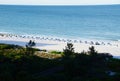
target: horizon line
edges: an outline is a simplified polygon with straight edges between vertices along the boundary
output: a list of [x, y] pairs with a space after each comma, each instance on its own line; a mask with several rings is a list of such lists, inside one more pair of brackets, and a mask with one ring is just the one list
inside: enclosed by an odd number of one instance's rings
[[0, 4], [0, 5], [4, 5], [17, 6], [111, 6], [120, 5], [120, 4], [116, 4], [112, 3], [114, 4]]

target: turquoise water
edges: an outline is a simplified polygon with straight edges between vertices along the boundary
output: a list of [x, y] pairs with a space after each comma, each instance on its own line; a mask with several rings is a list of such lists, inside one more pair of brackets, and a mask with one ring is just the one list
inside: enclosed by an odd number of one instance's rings
[[11, 34], [26, 35], [46, 36], [65, 38], [84, 39], [110, 40], [120, 40], [120, 5], [112, 5], [104, 6], [106, 5], [98, 6], [19, 6], [13, 5], [15, 6], [5, 5], [0, 5], [0, 32], [6, 32]]

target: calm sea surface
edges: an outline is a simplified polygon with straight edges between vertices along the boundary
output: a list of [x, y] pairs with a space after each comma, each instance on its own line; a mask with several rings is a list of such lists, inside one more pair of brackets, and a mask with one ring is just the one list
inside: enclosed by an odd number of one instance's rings
[[107, 40], [120, 40], [120, 5], [102, 6], [16, 6], [4, 5], [0, 5], [0, 32], [6, 32], [11, 34], [26, 35], [27, 35], [45, 36], [65, 38], [84, 39], [88, 39]]

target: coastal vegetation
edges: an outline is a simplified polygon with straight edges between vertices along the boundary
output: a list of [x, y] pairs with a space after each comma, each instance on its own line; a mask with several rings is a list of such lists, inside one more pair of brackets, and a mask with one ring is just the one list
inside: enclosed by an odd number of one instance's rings
[[114, 58], [113, 57], [113, 56], [107, 53], [98, 53], [93, 46], [89, 48], [89, 50], [88, 52], [76, 53], [74, 50], [73, 45], [72, 43], [68, 43], [64, 50], [63, 51], [63, 52], [56, 51], [52, 51], [48, 52], [47, 50], [41, 50], [34, 48], [32, 48], [36, 45], [34, 41], [29, 41], [26, 45], [26, 47], [25, 48], [17, 45], [1, 44], [0, 45], [0, 81], [119, 81], [120, 79], [120, 67], [119, 69], [120, 63], [120, 59]]

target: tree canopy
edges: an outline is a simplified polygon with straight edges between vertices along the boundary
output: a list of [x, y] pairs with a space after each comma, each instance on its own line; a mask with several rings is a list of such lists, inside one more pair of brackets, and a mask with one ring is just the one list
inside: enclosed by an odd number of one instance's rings
[[[31, 52], [34, 48], [32, 47], [36, 44], [32, 42], [34, 41], [29, 41], [29, 42], [26, 46], [26, 48], [19, 46], [14, 45], [0, 44], [0, 81], [119, 81], [120, 79], [120, 67], [119, 69], [120, 63], [120, 59], [113, 58], [112, 55], [111, 55], [107, 53], [98, 53], [93, 46], [89, 48], [89, 50], [88, 52], [76, 53], [74, 52], [74, 48], [72, 43], [67, 43], [67, 45], [63, 51], [62, 57], [55, 59], [43, 58], [35, 55], [36, 50], [33, 50], [35, 51], [31, 53]], [[26, 52], [27, 49], [27, 54]], [[57, 53], [56, 51], [55, 53]]]

